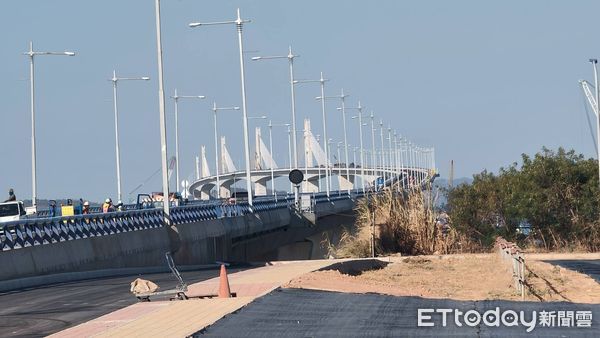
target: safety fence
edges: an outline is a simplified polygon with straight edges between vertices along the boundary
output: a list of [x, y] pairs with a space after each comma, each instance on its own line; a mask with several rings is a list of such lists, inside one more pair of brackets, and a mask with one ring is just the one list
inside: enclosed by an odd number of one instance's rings
[[[162, 207], [151, 209], [138, 209], [123, 211], [48, 218], [32, 218], [0, 224], [0, 251], [18, 249], [31, 246], [43, 245], [133, 231], [137, 231], [162, 227], [165, 223]], [[170, 211], [170, 220], [172, 224], [183, 224], [245, 215], [260, 212], [267, 212], [279, 209], [289, 209], [294, 207], [294, 196], [276, 199], [269, 197], [256, 197], [251, 208], [246, 200], [231, 204], [221, 201], [195, 201], [182, 206], [173, 207]], [[362, 193], [358, 190], [328, 197], [324, 193], [313, 194], [312, 198], [316, 204], [360, 197]]]
[[507, 241], [501, 237], [496, 237], [496, 245], [503, 260], [510, 264], [512, 269], [512, 275], [516, 291], [520, 294], [522, 299], [525, 299], [526, 278], [525, 277], [525, 262], [524, 255], [518, 245], [512, 242]]

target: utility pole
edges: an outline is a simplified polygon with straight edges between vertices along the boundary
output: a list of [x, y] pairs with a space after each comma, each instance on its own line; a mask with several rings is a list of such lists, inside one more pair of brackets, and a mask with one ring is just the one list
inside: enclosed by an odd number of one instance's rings
[[454, 169], [454, 162], [452, 159], [450, 162], [450, 167], [449, 180], [448, 184], [451, 189], [453, 187]]
[[597, 120], [596, 118], [597, 136], [598, 161], [599, 182], [600, 186], [600, 116], [600, 112], [598, 104], [600, 97], [600, 89], [598, 85], [598, 74], [597, 67], [598, 59], [590, 59], [589, 61], [592, 63], [594, 71], [594, 78], [595, 92], [596, 106], [592, 108], [595, 109]]

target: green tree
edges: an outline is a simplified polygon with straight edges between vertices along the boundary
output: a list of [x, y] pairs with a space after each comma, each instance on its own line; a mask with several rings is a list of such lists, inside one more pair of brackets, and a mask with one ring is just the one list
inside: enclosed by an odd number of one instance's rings
[[572, 150], [568, 152], [561, 148], [555, 151], [544, 148], [532, 158], [523, 153], [521, 167], [516, 162], [506, 168], [500, 168], [498, 175], [485, 171], [475, 175], [472, 184], [464, 184], [448, 191], [448, 204], [450, 215], [457, 230], [462, 231], [483, 245], [490, 246], [496, 236], [501, 235], [510, 240], [520, 239], [516, 230], [521, 221], [528, 221], [532, 227], [532, 235], [527, 239], [542, 243], [547, 249], [581, 246], [588, 250], [600, 250], [600, 244], [598, 220], [600, 216], [597, 161], [593, 159], [586, 159]]

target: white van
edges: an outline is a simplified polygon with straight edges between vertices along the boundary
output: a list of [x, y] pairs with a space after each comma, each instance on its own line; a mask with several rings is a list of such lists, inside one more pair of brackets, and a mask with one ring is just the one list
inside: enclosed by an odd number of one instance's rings
[[0, 203], [0, 223], [10, 222], [18, 220], [22, 218], [26, 215], [26, 211], [24, 205], [22, 201], [14, 201], [8, 202]]

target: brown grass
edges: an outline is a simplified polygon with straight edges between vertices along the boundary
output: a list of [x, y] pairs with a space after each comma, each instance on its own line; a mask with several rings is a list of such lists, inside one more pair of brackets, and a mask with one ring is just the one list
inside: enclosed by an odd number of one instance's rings
[[458, 253], [469, 252], [481, 252], [481, 247], [471, 242], [468, 237], [451, 228], [447, 234], [442, 234], [441, 230], [436, 224], [436, 215], [431, 207], [434, 203], [431, 197], [431, 191], [416, 189], [402, 195], [388, 190], [361, 200], [357, 205], [356, 209], [357, 217], [354, 230], [345, 229], [338, 246], [329, 246], [330, 257], [368, 257], [371, 253], [371, 237], [374, 232], [374, 243], [376, 255], [398, 252], [409, 255]]

